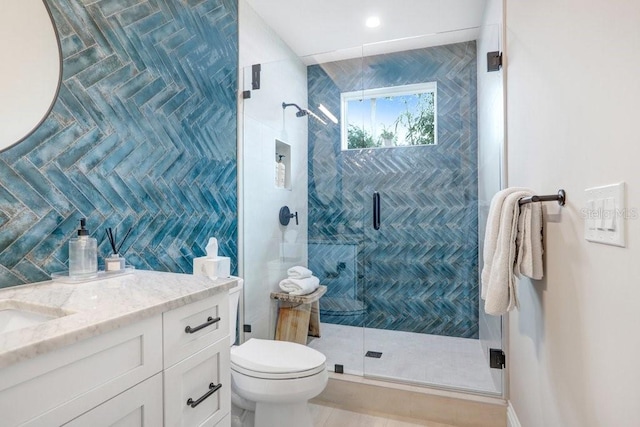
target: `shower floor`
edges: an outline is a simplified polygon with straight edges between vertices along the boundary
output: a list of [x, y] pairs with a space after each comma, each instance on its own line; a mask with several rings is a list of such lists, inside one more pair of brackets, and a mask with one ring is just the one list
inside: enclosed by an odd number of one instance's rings
[[[309, 346], [323, 353], [327, 358], [327, 365], [332, 372], [335, 364], [344, 365], [344, 374], [362, 375], [418, 384], [432, 385], [480, 392], [501, 393], [494, 383], [479, 340], [432, 335], [400, 331], [395, 331], [321, 323], [321, 338], [310, 338]], [[380, 358], [363, 357], [367, 351], [383, 353]]]

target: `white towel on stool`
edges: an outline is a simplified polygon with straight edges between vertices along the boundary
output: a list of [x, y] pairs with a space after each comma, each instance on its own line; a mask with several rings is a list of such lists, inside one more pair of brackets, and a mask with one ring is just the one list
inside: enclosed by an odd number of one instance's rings
[[316, 276], [312, 276], [307, 278], [299, 279], [288, 278], [283, 280], [279, 283], [279, 287], [284, 291], [289, 293], [291, 295], [305, 295], [310, 293], [314, 291], [318, 288], [319, 284], [319, 280]]
[[541, 208], [539, 204], [525, 205], [521, 213], [519, 202], [520, 198], [532, 196], [532, 191], [522, 188], [508, 188], [497, 193], [492, 200], [488, 217], [483, 254], [484, 260], [482, 275], [482, 297], [485, 301], [485, 310], [488, 314], [497, 315], [503, 314], [518, 306], [514, 274], [524, 274], [534, 278], [541, 278], [542, 271]]
[[312, 271], [302, 266], [294, 266], [296, 267], [292, 267], [287, 270], [288, 276], [289, 278], [296, 279], [302, 279], [311, 277], [314, 273]]

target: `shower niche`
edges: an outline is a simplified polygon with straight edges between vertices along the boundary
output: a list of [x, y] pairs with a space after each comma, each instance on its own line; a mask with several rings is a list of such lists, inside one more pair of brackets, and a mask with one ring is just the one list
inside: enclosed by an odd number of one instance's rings
[[290, 191], [292, 189], [291, 176], [291, 146], [288, 144], [278, 139], [275, 139], [275, 160], [276, 164], [274, 169], [275, 173], [274, 182], [276, 188]]

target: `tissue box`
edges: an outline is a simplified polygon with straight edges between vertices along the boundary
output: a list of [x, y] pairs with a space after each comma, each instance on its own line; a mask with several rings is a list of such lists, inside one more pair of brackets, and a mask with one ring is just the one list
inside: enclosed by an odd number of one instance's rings
[[194, 258], [193, 267], [193, 275], [204, 275], [214, 279], [219, 277], [222, 278], [226, 278], [230, 276], [230, 257], [217, 257], [213, 258], [203, 257]]

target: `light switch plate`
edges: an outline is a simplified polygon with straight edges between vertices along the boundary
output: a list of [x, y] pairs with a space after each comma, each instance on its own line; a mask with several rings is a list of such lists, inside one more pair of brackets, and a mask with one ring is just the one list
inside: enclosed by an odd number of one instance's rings
[[592, 242], [600, 243], [622, 247], [626, 247], [625, 236], [625, 214], [626, 210], [625, 189], [625, 183], [621, 182], [616, 184], [606, 186], [590, 188], [585, 190], [586, 207], [584, 210], [584, 229], [585, 239]]

